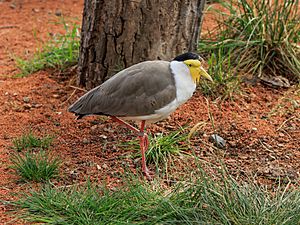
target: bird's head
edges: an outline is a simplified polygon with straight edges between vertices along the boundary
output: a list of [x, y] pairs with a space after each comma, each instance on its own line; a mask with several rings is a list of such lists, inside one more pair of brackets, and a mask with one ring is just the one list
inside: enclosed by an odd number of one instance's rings
[[193, 79], [195, 83], [199, 83], [201, 76], [213, 82], [213, 80], [211, 77], [202, 66], [201, 59], [202, 58], [198, 55], [194, 53], [190, 52], [186, 53], [185, 53], [174, 58], [175, 61], [180, 61], [184, 63], [188, 68]]

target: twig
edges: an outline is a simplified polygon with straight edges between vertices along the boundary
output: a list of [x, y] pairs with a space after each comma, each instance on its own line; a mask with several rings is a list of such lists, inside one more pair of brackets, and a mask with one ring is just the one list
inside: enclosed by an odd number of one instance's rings
[[51, 183], [55, 189], [72, 188], [70, 187], [79, 186], [87, 183], [87, 181], [82, 181], [84, 182], [81, 182], [69, 185], [57, 186], [52, 183]]
[[87, 92], [87, 90], [82, 88], [81, 88], [71, 85], [68, 86], [74, 89], [82, 91]]
[[219, 150], [217, 147], [210, 145], [204, 141], [200, 139], [198, 140], [196, 141], [198, 141], [205, 145], [210, 152], [214, 155], [216, 156], [215, 152], [213, 150], [220, 152], [220, 148]]
[[294, 119], [296, 117], [294, 116], [291, 117], [283, 122], [279, 127], [279, 128], [276, 129], [276, 131], [282, 130], [280, 129], [289, 121]]
[[285, 129], [281, 130], [281, 132], [285, 133], [291, 141], [292, 140], [293, 140], [292, 136], [285, 130], [283, 130]]
[[3, 25], [5, 26], [0, 26], [0, 29], [5, 29], [18, 28], [18, 26], [14, 25]]
[[214, 120], [214, 118], [210, 110], [210, 106], [209, 102], [207, 98], [205, 98], [207, 104], [207, 108], [208, 116], [211, 122], [214, 134], [215, 133], [216, 133], [215, 125]]
[[267, 146], [267, 144], [262, 142], [260, 139], [258, 139], [263, 148], [267, 151], [271, 153], [274, 153], [274, 151], [269, 148], [270, 146], [271, 148], [273, 147], [269, 145], [269, 146]]
[[76, 92], [78, 90], [75, 89], [69, 97], [63, 102], [58, 106], [61, 106], [65, 104], [65, 103], [69, 101]]

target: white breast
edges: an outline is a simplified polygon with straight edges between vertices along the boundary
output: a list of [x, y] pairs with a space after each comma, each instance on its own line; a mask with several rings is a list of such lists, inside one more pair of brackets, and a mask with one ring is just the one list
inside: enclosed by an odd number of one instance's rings
[[191, 98], [196, 88], [196, 85], [192, 78], [192, 77], [188, 68], [183, 62], [173, 61], [170, 63], [170, 67], [174, 75], [176, 88], [176, 98], [178, 106], [184, 103], [190, 98]]
[[188, 68], [183, 62], [173, 61], [170, 63], [170, 67], [175, 79], [176, 91], [176, 99], [171, 102], [162, 108], [158, 110], [155, 111], [157, 115], [162, 115], [162, 118], [165, 118], [173, 112], [181, 105], [186, 102], [189, 98], [191, 98], [196, 88], [196, 85], [192, 78], [192, 77]]

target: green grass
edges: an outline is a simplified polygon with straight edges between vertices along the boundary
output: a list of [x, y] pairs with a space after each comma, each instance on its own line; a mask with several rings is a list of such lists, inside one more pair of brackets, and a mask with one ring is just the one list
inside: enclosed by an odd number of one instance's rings
[[[174, 131], [168, 134], [161, 133], [155, 134], [152, 136], [149, 135], [149, 147], [146, 153], [146, 159], [147, 163], [154, 163], [157, 167], [161, 164], [171, 160], [174, 155], [178, 155], [182, 153], [188, 149], [188, 141], [187, 134], [182, 131], [184, 130], [177, 130], [179, 131]], [[132, 140], [122, 144], [123, 147], [128, 148], [132, 148], [140, 151], [139, 140]]]
[[149, 148], [146, 153], [146, 159], [148, 163], [153, 163], [157, 165], [158, 165], [162, 162], [164, 162], [170, 160], [173, 155], [178, 155], [182, 153], [188, 149], [188, 145], [187, 134], [186, 134], [182, 132], [184, 131], [180, 130], [179, 131], [175, 131], [168, 134], [167, 135], [162, 133], [157, 134], [150, 138], [149, 142], [150, 140]]
[[53, 141], [53, 137], [52, 137], [48, 135], [44, 137], [38, 137], [31, 132], [24, 134], [23, 135], [12, 140], [13, 145], [13, 149], [18, 150], [16, 151], [20, 152], [23, 150], [27, 150], [32, 149], [30, 150], [37, 149], [48, 149], [51, 145]]
[[234, 1], [219, 1], [222, 6], [225, 10], [215, 10], [219, 18], [217, 21], [217, 26], [205, 35], [203, 36], [199, 45], [199, 51], [205, 54], [211, 55], [212, 53], [217, 55], [220, 48], [226, 52], [230, 52], [230, 59], [223, 61], [224, 57], [219, 58], [225, 65], [230, 65], [243, 74], [250, 74], [256, 77], [281, 75], [288, 78], [291, 82], [300, 82], [300, 22], [300, 14], [298, 8], [299, 0], [292, 1], [288, 0], [279, 1], [259, 0], [250, 1], [242, 0], [236, 0]]
[[25, 153], [13, 153], [11, 156], [11, 160], [12, 164], [11, 168], [15, 170], [16, 174], [20, 176], [22, 181], [27, 181], [42, 182], [50, 180], [58, 175], [58, 170], [60, 163], [59, 157], [53, 157], [47, 152], [42, 150], [37, 152], [32, 152], [28, 151]]
[[208, 68], [208, 72], [212, 78], [213, 78], [214, 82], [208, 82], [204, 79], [200, 84], [201, 92], [205, 95], [213, 96], [211, 97], [215, 98], [220, 98], [223, 100], [232, 99], [234, 93], [239, 92], [240, 80], [236, 70], [233, 67], [230, 62], [231, 56], [231, 52], [221, 47], [214, 52], [211, 52], [207, 60]]
[[77, 64], [78, 59], [80, 42], [79, 31], [78, 25], [75, 24], [71, 27], [65, 23], [64, 24], [65, 32], [64, 36], [59, 34], [50, 38], [53, 38], [47, 43], [34, 55], [32, 59], [25, 60], [19, 57], [15, 58], [17, 66], [22, 72], [16, 76], [18, 77], [22, 77], [35, 72], [48, 68], [56, 68], [60, 70], [63, 70], [73, 65]]
[[22, 181], [32, 181], [39, 182], [46, 181], [58, 175], [58, 170], [60, 163], [59, 157], [52, 157], [49, 151], [49, 149], [53, 141], [53, 137], [47, 135], [43, 137], [39, 137], [35, 135], [30, 131], [30, 132], [23, 134], [23, 135], [12, 140], [14, 152], [11, 153], [11, 157], [10, 159], [12, 164], [11, 167], [20, 176]]
[[89, 185], [82, 187], [61, 188], [47, 186], [38, 191], [33, 191], [29, 194], [24, 196], [18, 201], [13, 203], [24, 219], [36, 223], [61, 224], [177, 224], [234, 224], [293, 225], [300, 223], [300, 190], [291, 188], [279, 186], [270, 192], [266, 188], [248, 184], [243, 182], [238, 182], [223, 171], [219, 172], [218, 177], [210, 175], [199, 169], [192, 172], [190, 181], [179, 183], [171, 188], [160, 187], [159, 182], [143, 183], [134, 178], [124, 181], [125, 185], [111, 191], [103, 187], [93, 187]]

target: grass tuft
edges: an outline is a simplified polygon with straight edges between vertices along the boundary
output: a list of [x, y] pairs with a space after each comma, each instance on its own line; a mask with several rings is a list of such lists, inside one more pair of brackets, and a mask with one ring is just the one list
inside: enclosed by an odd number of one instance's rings
[[[157, 166], [164, 162], [164, 163], [170, 160], [174, 155], [178, 155], [188, 149], [188, 135], [182, 132], [184, 131], [181, 130], [177, 130], [179, 131], [175, 131], [168, 134], [159, 133], [152, 136], [149, 135], [149, 147], [146, 153], [146, 159], [147, 163], [153, 163]], [[137, 140], [132, 140], [122, 144], [122, 146], [125, 146], [127, 148], [132, 148], [137, 150], [140, 151], [139, 141]]]
[[239, 91], [240, 79], [237, 74], [236, 70], [233, 67], [230, 62], [231, 56], [231, 51], [227, 52], [227, 50], [221, 47], [215, 51], [212, 51], [208, 57], [207, 64], [208, 62], [208, 72], [211, 76], [215, 82], [208, 82], [204, 79], [200, 86], [201, 91], [204, 95], [208, 95], [214, 98], [220, 98], [223, 100], [232, 99], [234, 93]]
[[153, 163], [158, 166], [161, 162], [165, 162], [169, 160], [170, 160], [173, 155], [178, 155], [182, 153], [188, 149], [187, 141], [187, 134], [183, 133], [182, 130], [178, 130], [166, 135], [162, 133], [157, 134], [150, 138], [150, 141], [149, 148], [146, 153], [146, 159], [148, 163]]
[[48, 135], [44, 137], [41, 138], [36, 136], [31, 132], [24, 134], [20, 137], [16, 138], [12, 140], [13, 145], [13, 149], [14, 149], [19, 152], [21, 152], [22, 150], [45, 149], [43, 150], [48, 149], [51, 145], [53, 141], [53, 137], [52, 137]]
[[59, 34], [54, 36], [51, 36], [52, 40], [47, 43], [36, 53], [32, 59], [26, 60], [17, 57], [16, 60], [17, 67], [21, 70], [21, 73], [16, 76], [18, 77], [22, 77], [35, 72], [48, 68], [56, 68], [60, 70], [63, 70], [73, 65], [77, 64], [78, 59], [80, 42], [79, 31], [78, 25], [74, 24], [72, 28], [68, 24], [64, 23], [64, 27], [66, 32], [64, 35]]
[[223, 171], [220, 171], [217, 178], [200, 169], [192, 172], [190, 182], [179, 183], [171, 188], [161, 187], [155, 183], [142, 183], [137, 179], [126, 181], [124, 186], [117, 188], [114, 192], [102, 187], [93, 187], [89, 185], [82, 187], [61, 188], [45, 187], [38, 191], [33, 191], [14, 204], [28, 221], [40, 223], [63, 224], [184, 224], [262, 224], [269, 225], [298, 224], [300, 220], [300, 191], [287, 186], [274, 189], [271, 193], [262, 187], [245, 183], [239, 183]]
[[[255, 77], [266, 77], [282, 75], [292, 81], [300, 82], [300, 28], [299, 1], [281, 0], [268, 1], [270, 0], [255, 0], [251, 1], [241, 0], [232, 0], [230, 1], [219, 1], [224, 10], [214, 10], [218, 13], [217, 26], [206, 34], [202, 39], [199, 45], [199, 52], [214, 53], [220, 48], [224, 48], [224, 52], [231, 52], [231, 58], [222, 63], [232, 65], [239, 71], [245, 74], [250, 74]], [[219, 59], [223, 60], [223, 57]]]
[[29, 151], [24, 154], [20, 153], [13, 153], [11, 157], [12, 166], [10, 167], [20, 176], [22, 181], [29, 181], [42, 182], [50, 180], [58, 175], [58, 170], [60, 163], [59, 158], [55, 157], [51, 157], [50, 154], [42, 150], [38, 152], [31, 152]]

